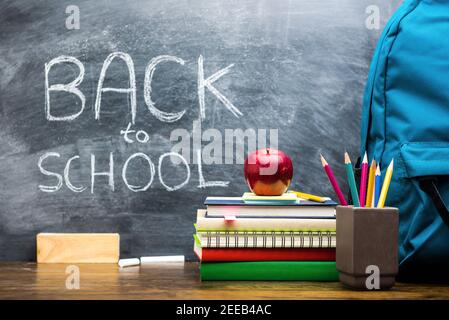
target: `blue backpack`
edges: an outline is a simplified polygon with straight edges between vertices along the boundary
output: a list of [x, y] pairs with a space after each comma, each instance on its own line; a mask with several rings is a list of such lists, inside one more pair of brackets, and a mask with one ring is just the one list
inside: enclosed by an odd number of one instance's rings
[[388, 206], [398, 207], [400, 211], [399, 244], [399, 281], [431, 281], [446, 282], [449, 278], [449, 178], [449, 0], [410, 0], [403, 3], [387, 24], [375, 51], [370, 68], [363, 101], [361, 136], [361, 154], [367, 151], [370, 159], [380, 161], [384, 173], [389, 162], [394, 158], [394, 172], [386, 204]]

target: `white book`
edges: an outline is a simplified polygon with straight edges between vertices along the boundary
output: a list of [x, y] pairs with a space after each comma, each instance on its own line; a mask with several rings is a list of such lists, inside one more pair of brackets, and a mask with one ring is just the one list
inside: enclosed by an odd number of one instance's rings
[[308, 219], [324, 218], [335, 219], [335, 208], [337, 204], [330, 200], [323, 203], [319, 203], [311, 201], [303, 200], [298, 201], [296, 204], [285, 204], [281, 203], [269, 204], [265, 203], [255, 204], [249, 204], [244, 202], [241, 197], [207, 197], [205, 203], [207, 210], [207, 217], [225, 217], [229, 216], [242, 217], [275, 217], [298, 218], [310, 218]]
[[308, 219], [304, 218], [298, 219], [293, 218], [273, 217], [258, 218], [250, 217], [239, 217], [232, 221], [228, 221], [223, 218], [217, 217], [206, 217], [206, 210], [200, 209], [197, 212], [197, 219], [196, 223], [198, 231], [216, 231], [220, 230], [227, 231], [336, 231], [336, 219]]

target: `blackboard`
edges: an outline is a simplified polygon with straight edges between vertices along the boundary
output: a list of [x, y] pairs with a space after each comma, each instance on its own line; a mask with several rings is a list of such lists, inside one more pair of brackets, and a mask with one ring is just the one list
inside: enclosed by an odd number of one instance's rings
[[[225, 153], [226, 132], [251, 129], [259, 135], [277, 128], [279, 148], [291, 156], [294, 164], [294, 189], [334, 196], [320, 165], [319, 154], [324, 154], [343, 184], [343, 150], [357, 157], [361, 101], [372, 52], [383, 27], [400, 1], [378, 0], [265, 1], [253, 0], [166, 1], [122, 0], [94, 1], [37, 1], [13, 0], [0, 3], [0, 105], [0, 260], [35, 260], [35, 235], [40, 232], [118, 232], [121, 236], [121, 257], [138, 257], [142, 255], [183, 254], [191, 259], [196, 212], [208, 195], [238, 196], [247, 190], [243, 177], [242, 155], [236, 157], [237, 151]], [[213, 153], [220, 161], [201, 164], [201, 182], [194, 146], [199, 133], [221, 137], [222, 155]], [[179, 158], [166, 156], [180, 141], [171, 141], [170, 136], [178, 134], [190, 136], [191, 149], [185, 164]], [[92, 162], [96, 172], [109, 172], [112, 157], [113, 177], [95, 175], [92, 190]], [[366, 20], [379, 12], [379, 26]], [[223, 186], [206, 186], [211, 181], [229, 182]], [[199, 148], [204, 151], [210, 141], [200, 141]], [[145, 191], [134, 192], [145, 187], [153, 176], [153, 181]], [[128, 184], [123, 180], [123, 167], [129, 158], [124, 177]]]

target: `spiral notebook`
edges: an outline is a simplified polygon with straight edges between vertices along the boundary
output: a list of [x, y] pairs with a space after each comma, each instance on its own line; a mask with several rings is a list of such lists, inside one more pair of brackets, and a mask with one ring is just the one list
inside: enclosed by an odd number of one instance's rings
[[194, 235], [195, 239], [200, 246], [204, 248], [336, 248], [336, 236], [335, 232], [322, 232], [318, 231], [302, 232], [260, 232], [262, 231], [246, 232], [218, 231], [208, 231], [204, 232], [198, 232]]

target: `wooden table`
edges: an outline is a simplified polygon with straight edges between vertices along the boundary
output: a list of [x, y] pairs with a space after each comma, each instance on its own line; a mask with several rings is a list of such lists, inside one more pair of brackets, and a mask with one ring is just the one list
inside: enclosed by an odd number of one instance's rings
[[241, 281], [237, 282], [223, 281], [200, 282], [198, 272], [198, 263], [191, 262], [183, 264], [164, 264], [120, 269], [114, 264], [79, 264], [80, 278], [80, 289], [66, 289], [66, 280], [69, 275], [65, 273], [68, 265], [56, 264], [12, 263], [0, 263], [0, 299], [449, 299], [449, 286], [398, 284], [390, 291], [382, 291], [360, 292], [348, 290], [342, 287], [340, 283], [310, 282], [271, 282]]

